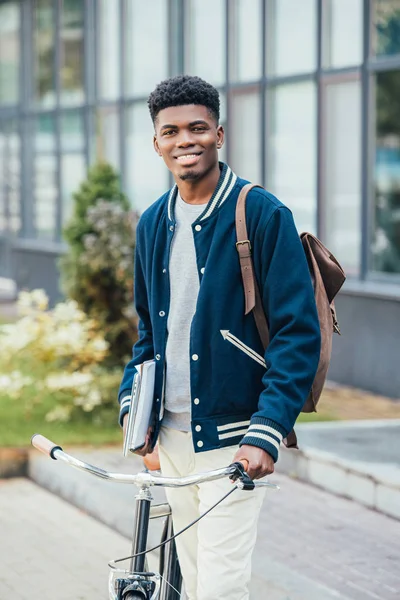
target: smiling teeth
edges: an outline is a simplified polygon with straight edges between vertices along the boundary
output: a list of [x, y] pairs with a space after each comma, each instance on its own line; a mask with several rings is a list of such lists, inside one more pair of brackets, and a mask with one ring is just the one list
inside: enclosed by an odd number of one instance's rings
[[189, 158], [197, 157], [197, 154], [188, 154], [190, 155], [186, 155], [178, 157], [178, 160]]

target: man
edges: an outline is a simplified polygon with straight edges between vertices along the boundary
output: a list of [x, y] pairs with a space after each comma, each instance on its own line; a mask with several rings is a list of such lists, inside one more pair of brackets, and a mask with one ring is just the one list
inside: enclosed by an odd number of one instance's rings
[[[225, 466], [234, 461], [242, 460], [251, 478], [261, 478], [273, 472], [281, 441], [291, 430], [309, 392], [318, 364], [320, 352], [320, 333], [312, 286], [304, 253], [290, 211], [273, 196], [260, 188], [251, 190], [247, 200], [247, 224], [256, 274], [270, 331], [270, 342], [265, 355], [267, 370], [231, 342], [225, 335], [226, 330], [255, 352], [264, 354], [253, 315], [244, 315], [244, 294], [238, 255], [236, 250], [235, 209], [239, 192], [246, 182], [235, 175], [227, 165], [218, 162], [218, 151], [224, 143], [224, 131], [219, 122], [219, 98], [217, 90], [198, 77], [180, 76], [161, 82], [150, 96], [148, 103], [155, 130], [154, 147], [174, 177], [175, 186], [145, 211], [138, 224], [135, 266], [135, 298], [139, 321], [139, 338], [133, 349], [133, 358], [126, 367], [119, 394], [121, 423], [126, 422], [135, 365], [156, 358], [154, 406], [155, 421], [142, 454], [150, 452], [158, 439], [162, 474], [168, 476], [180, 476]], [[252, 492], [237, 491], [202, 520], [177, 539], [177, 548], [186, 590], [190, 600], [244, 600], [248, 598], [251, 557], [256, 537], [257, 521], [263, 498], [262, 489]], [[221, 498], [231, 487], [231, 482], [222, 480], [195, 487], [167, 490], [167, 497], [172, 509], [174, 528], [177, 532]]]

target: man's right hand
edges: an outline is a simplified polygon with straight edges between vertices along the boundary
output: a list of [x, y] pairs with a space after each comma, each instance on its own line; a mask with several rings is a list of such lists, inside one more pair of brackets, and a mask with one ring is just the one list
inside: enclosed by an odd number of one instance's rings
[[[141, 456], [145, 456], [149, 453], [151, 452], [151, 436], [153, 429], [152, 427], [149, 427], [146, 437], [145, 445], [140, 449], [136, 450], [134, 453], [139, 455]], [[128, 413], [124, 415], [123, 422], [123, 438], [125, 441], [126, 432], [128, 421], [129, 413]]]

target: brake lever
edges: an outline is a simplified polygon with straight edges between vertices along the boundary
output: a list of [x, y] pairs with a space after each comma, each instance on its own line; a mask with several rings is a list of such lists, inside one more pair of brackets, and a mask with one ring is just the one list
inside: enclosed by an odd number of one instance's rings
[[244, 490], [254, 490], [255, 484], [249, 476], [245, 470], [243, 464], [240, 462], [236, 462], [231, 465], [235, 470], [229, 477], [233, 482], [240, 480], [241, 484], [240, 488]]

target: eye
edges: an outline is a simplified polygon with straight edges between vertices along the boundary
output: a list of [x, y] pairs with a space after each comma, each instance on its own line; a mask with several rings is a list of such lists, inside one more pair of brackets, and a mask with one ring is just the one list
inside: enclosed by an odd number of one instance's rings
[[193, 128], [193, 131], [198, 132], [202, 132], [206, 131], [206, 128], [204, 127], [197, 127]]
[[165, 136], [169, 136], [174, 133], [176, 132], [173, 130], [165, 130], [162, 135]]

